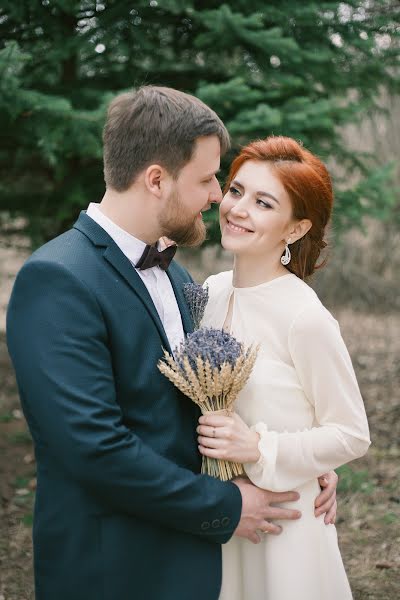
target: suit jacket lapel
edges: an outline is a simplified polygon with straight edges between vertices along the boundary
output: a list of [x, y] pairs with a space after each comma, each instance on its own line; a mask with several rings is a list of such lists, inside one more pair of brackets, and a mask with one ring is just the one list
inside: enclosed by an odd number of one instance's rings
[[109, 245], [104, 253], [104, 257], [120, 274], [129, 285], [135, 293], [142, 301], [159, 331], [162, 341], [163, 347], [171, 352], [170, 345], [164, 327], [151, 297], [145, 285], [133, 266], [126, 256], [121, 251], [116, 244]]
[[132, 290], [142, 301], [159, 332], [163, 346], [168, 352], [172, 353], [167, 336], [157, 310], [145, 285], [133, 266], [129, 260], [111, 238], [104, 229], [82, 211], [79, 218], [74, 227], [86, 235], [96, 246], [105, 247], [103, 254], [104, 259], [119, 273]]
[[189, 309], [188, 305], [183, 293], [183, 283], [181, 277], [179, 275], [179, 268], [173, 260], [166, 272], [171, 282], [175, 295], [181, 315], [182, 319], [183, 326], [185, 333], [191, 333], [193, 330], [193, 321]]

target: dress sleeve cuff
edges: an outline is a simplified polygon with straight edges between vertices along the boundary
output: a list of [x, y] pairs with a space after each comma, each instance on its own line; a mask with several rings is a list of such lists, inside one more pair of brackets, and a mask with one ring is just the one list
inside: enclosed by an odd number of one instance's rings
[[247, 475], [254, 484], [265, 489], [271, 489], [272, 485], [272, 479], [275, 469], [278, 450], [278, 433], [274, 431], [268, 431], [267, 424], [260, 422], [250, 427], [251, 430], [257, 432], [260, 437], [258, 444], [258, 449], [260, 453], [260, 457], [256, 463], [245, 463], [244, 468]]

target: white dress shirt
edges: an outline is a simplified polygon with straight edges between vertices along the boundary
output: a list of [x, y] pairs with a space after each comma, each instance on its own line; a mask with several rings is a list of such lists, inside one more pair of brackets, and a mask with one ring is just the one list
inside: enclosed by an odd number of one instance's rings
[[[184, 340], [184, 334], [181, 316], [175, 295], [169, 278], [166, 272], [157, 266], [144, 270], [136, 269], [136, 271], [144, 283], [152, 299], [163, 325], [171, 347], [174, 350]], [[86, 212], [87, 215], [91, 218], [107, 232], [134, 267], [139, 260], [145, 248], [146, 243], [136, 238], [121, 228], [101, 212], [99, 203], [90, 203]]]

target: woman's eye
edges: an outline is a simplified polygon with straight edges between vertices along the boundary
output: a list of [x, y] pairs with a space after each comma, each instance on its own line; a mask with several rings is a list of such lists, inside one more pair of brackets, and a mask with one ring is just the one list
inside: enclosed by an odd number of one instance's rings
[[229, 192], [233, 195], [239, 195], [240, 193], [238, 189], [232, 186], [230, 187], [229, 188]]
[[265, 208], [273, 208], [271, 204], [260, 199], [257, 199], [257, 204]]

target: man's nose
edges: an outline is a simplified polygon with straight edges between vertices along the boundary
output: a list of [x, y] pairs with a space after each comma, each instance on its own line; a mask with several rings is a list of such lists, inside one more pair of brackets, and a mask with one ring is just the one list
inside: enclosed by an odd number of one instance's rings
[[209, 202], [211, 203], [215, 203], [220, 204], [222, 200], [223, 197], [221, 189], [218, 181], [216, 177], [215, 176], [215, 181], [213, 187], [213, 188], [209, 196]]
[[210, 204], [221, 204], [222, 200], [222, 194], [210, 194], [210, 196], [209, 200]]

